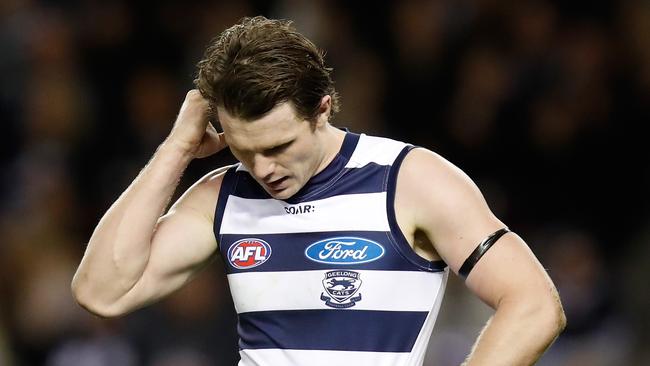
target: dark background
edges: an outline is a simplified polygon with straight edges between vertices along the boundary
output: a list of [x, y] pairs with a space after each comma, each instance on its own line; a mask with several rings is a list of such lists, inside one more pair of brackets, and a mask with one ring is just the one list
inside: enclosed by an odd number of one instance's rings
[[[69, 284], [93, 228], [105, 210], [130, 183], [168, 133], [187, 90], [191, 88], [196, 65], [208, 41], [246, 14], [294, 19], [297, 27], [326, 51], [344, 107], [333, 123], [360, 132], [382, 135], [424, 146], [443, 155], [475, 179], [495, 213], [530, 244], [559, 288], [568, 318], [567, 329], [539, 365], [638, 365], [650, 363], [650, 311], [650, 237], [648, 136], [644, 128], [650, 116], [650, 1], [407, 0], [390, 2], [310, 1], [65, 1], [1, 0], [0, 11], [0, 365], [232, 365], [237, 361], [234, 314], [219, 262], [185, 288], [158, 304], [121, 319], [101, 320], [81, 311], [70, 295]], [[424, 365], [458, 365], [492, 311], [471, 296], [458, 279], [452, 278]], [[192, 162], [182, 181], [179, 193], [208, 171], [233, 161], [227, 152]]]

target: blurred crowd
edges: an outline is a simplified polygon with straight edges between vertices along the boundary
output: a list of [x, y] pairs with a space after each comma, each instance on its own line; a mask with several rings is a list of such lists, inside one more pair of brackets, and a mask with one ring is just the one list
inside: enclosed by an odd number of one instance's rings
[[[128, 185], [168, 133], [187, 90], [192, 88], [195, 66], [209, 40], [244, 16], [261, 15], [294, 20], [297, 28], [326, 50], [343, 106], [333, 123], [352, 130], [400, 139], [437, 151], [473, 177], [496, 214], [530, 244], [559, 288], [568, 319], [568, 327], [539, 365], [650, 365], [650, 272], [650, 165], [643, 126], [650, 118], [650, 2], [643, 0], [599, 1], [488, 0], [312, 1], [287, 0], [259, 1], [1, 0], [0, 11], [0, 365], [97, 366], [119, 365], [176, 366], [234, 365], [237, 359], [236, 320], [219, 260], [181, 291], [160, 303], [119, 319], [103, 320], [89, 314], [76, 305], [69, 292], [70, 281], [94, 227], [103, 213]], [[492, 310], [470, 295], [459, 280], [452, 278], [424, 365], [459, 365]], [[179, 193], [209, 170], [234, 161], [227, 151], [192, 163], [179, 186]]]

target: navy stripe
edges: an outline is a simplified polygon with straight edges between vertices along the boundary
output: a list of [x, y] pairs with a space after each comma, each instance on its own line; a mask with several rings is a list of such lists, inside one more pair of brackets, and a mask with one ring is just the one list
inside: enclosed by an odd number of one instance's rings
[[[328, 182], [315, 185], [310, 182], [306, 187], [310, 188], [299, 194], [298, 194], [285, 201], [290, 204], [303, 203], [312, 200], [317, 200], [344, 194], [356, 194], [382, 192], [384, 189], [388, 173], [390, 167], [374, 163], [370, 163], [362, 168], [345, 168], [341, 167], [339, 174], [334, 177]], [[272, 197], [252, 178], [248, 172], [242, 171], [235, 173], [239, 176], [238, 183], [233, 195], [243, 198], [252, 199], [268, 199]]]
[[239, 347], [243, 349], [285, 349], [396, 352], [410, 352], [429, 312], [364, 311], [360, 310], [298, 310], [296, 311], [276, 311], [254, 312], [239, 314], [238, 332], [240, 336]]
[[[403, 254], [397, 250], [387, 232], [375, 231], [338, 231], [334, 232], [318, 232], [300, 233], [266, 234], [253, 236], [244, 234], [224, 234], [220, 237], [223, 244], [220, 247], [222, 257], [225, 263], [226, 274], [248, 272], [292, 271], [319, 270], [333, 269], [337, 268], [355, 270], [383, 270], [406, 271], [422, 270], [422, 266], [414, 267], [412, 261], [405, 259]], [[367, 239], [380, 244], [384, 249], [384, 254], [379, 259], [365, 263], [330, 264], [313, 261], [306, 256], [305, 251], [310, 245], [322, 240], [336, 237], [351, 237]], [[234, 267], [229, 260], [228, 253], [230, 246], [238, 240], [251, 237], [263, 240], [271, 246], [271, 256], [261, 265], [246, 269], [239, 269]], [[425, 267], [426, 271], [432, 271], [430, 267]], [[429, 263], [418, 256], [424, 262]]]
[[360, 134], [352, 133], [345, 127], [346, 135], [344, 141], [340, 150], [339, 155], [343, 156], [347, 161], [351, 158], [360, 138]]
[[402, 162], [408, 153], [416, 147], [408, 144], [400, 153], [393, 163], [391, 169], [388, 180], [387, 195], [387, 214], [393, 240], [397, 248], [405, 258], [420, 268], [432, 272], [441, 271], [445, 269], [447, 265], [444, 261], [429, 261], [416, 254], [401, 230], [397, 222], [394, 205], [398, 173]]
[[352, 155], [360, 138], [360, 135], [347, 132], [343, 142], [339, 151], [327, 167], [317, 174], [310, 178], [306, 185], [289, 200], [296, 202], [307, 199], [312, 199], [320, 193], [339, 180], [344, 173], [344, 169]]
[[272, 198], [262, 187], [259, 183], [253, 179], [249, 172], [245, 171], [237, 171], [236, 173], [238, 177], [238, 183], [235, 190], [231, 193], [234, 195], [242, 198], [253, 199], [267, 199]]
[[220, 230], [227, 200], [233, 189], [237, 179], [236, 172], [237, 164], [227, 169], [222, 180], [215, 210], [215, 218], [213, 226], [213, 230], [218, 244], [221, 245]]

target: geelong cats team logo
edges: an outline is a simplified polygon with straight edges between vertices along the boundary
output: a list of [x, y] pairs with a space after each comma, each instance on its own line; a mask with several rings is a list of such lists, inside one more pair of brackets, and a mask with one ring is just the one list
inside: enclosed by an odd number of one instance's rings
[[354, 296], [358, 291], [362, 283], [358, 272], [343, 270], [327, 271], [322, 282], [324, 288], [326, 292], [321, 293], [321, 300], [325, 301], [325, 305], [335, 308], [348, 308], [354, 306], [356, 302], [361, 300], [361, 294]]
[[260, 265], [267, 261], [271, 254], [271, 248], [269, 244], [263, 240], [255, 238], [246, 238], [237, 241], [230, 246], [227, 254], [229, 263], [234, 267], [238, 269], [249, 269]]

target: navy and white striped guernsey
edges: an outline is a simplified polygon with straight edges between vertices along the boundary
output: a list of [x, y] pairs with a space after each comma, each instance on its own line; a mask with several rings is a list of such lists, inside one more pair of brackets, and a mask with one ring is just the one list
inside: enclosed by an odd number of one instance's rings
[[249, 174], [243, 165], [237, 164], [228, 169], [223, 179], [217, 205], [214, 226], [238, 318], [240, 366], [262, 366], [301, 365], [309, 366], [354, 365], [391, 366], [422, 365], [426, 348], [440, 307], [448, 273], [444, 262], [430, 262], [415, 254], [398, 227], [394, 210], [396, 180], [400, 163], [413, 146], [392, 140], [347, 132], [341, 150], [325, 169], [310, 179], [300, 191], [288, 200], [273, 199]]

